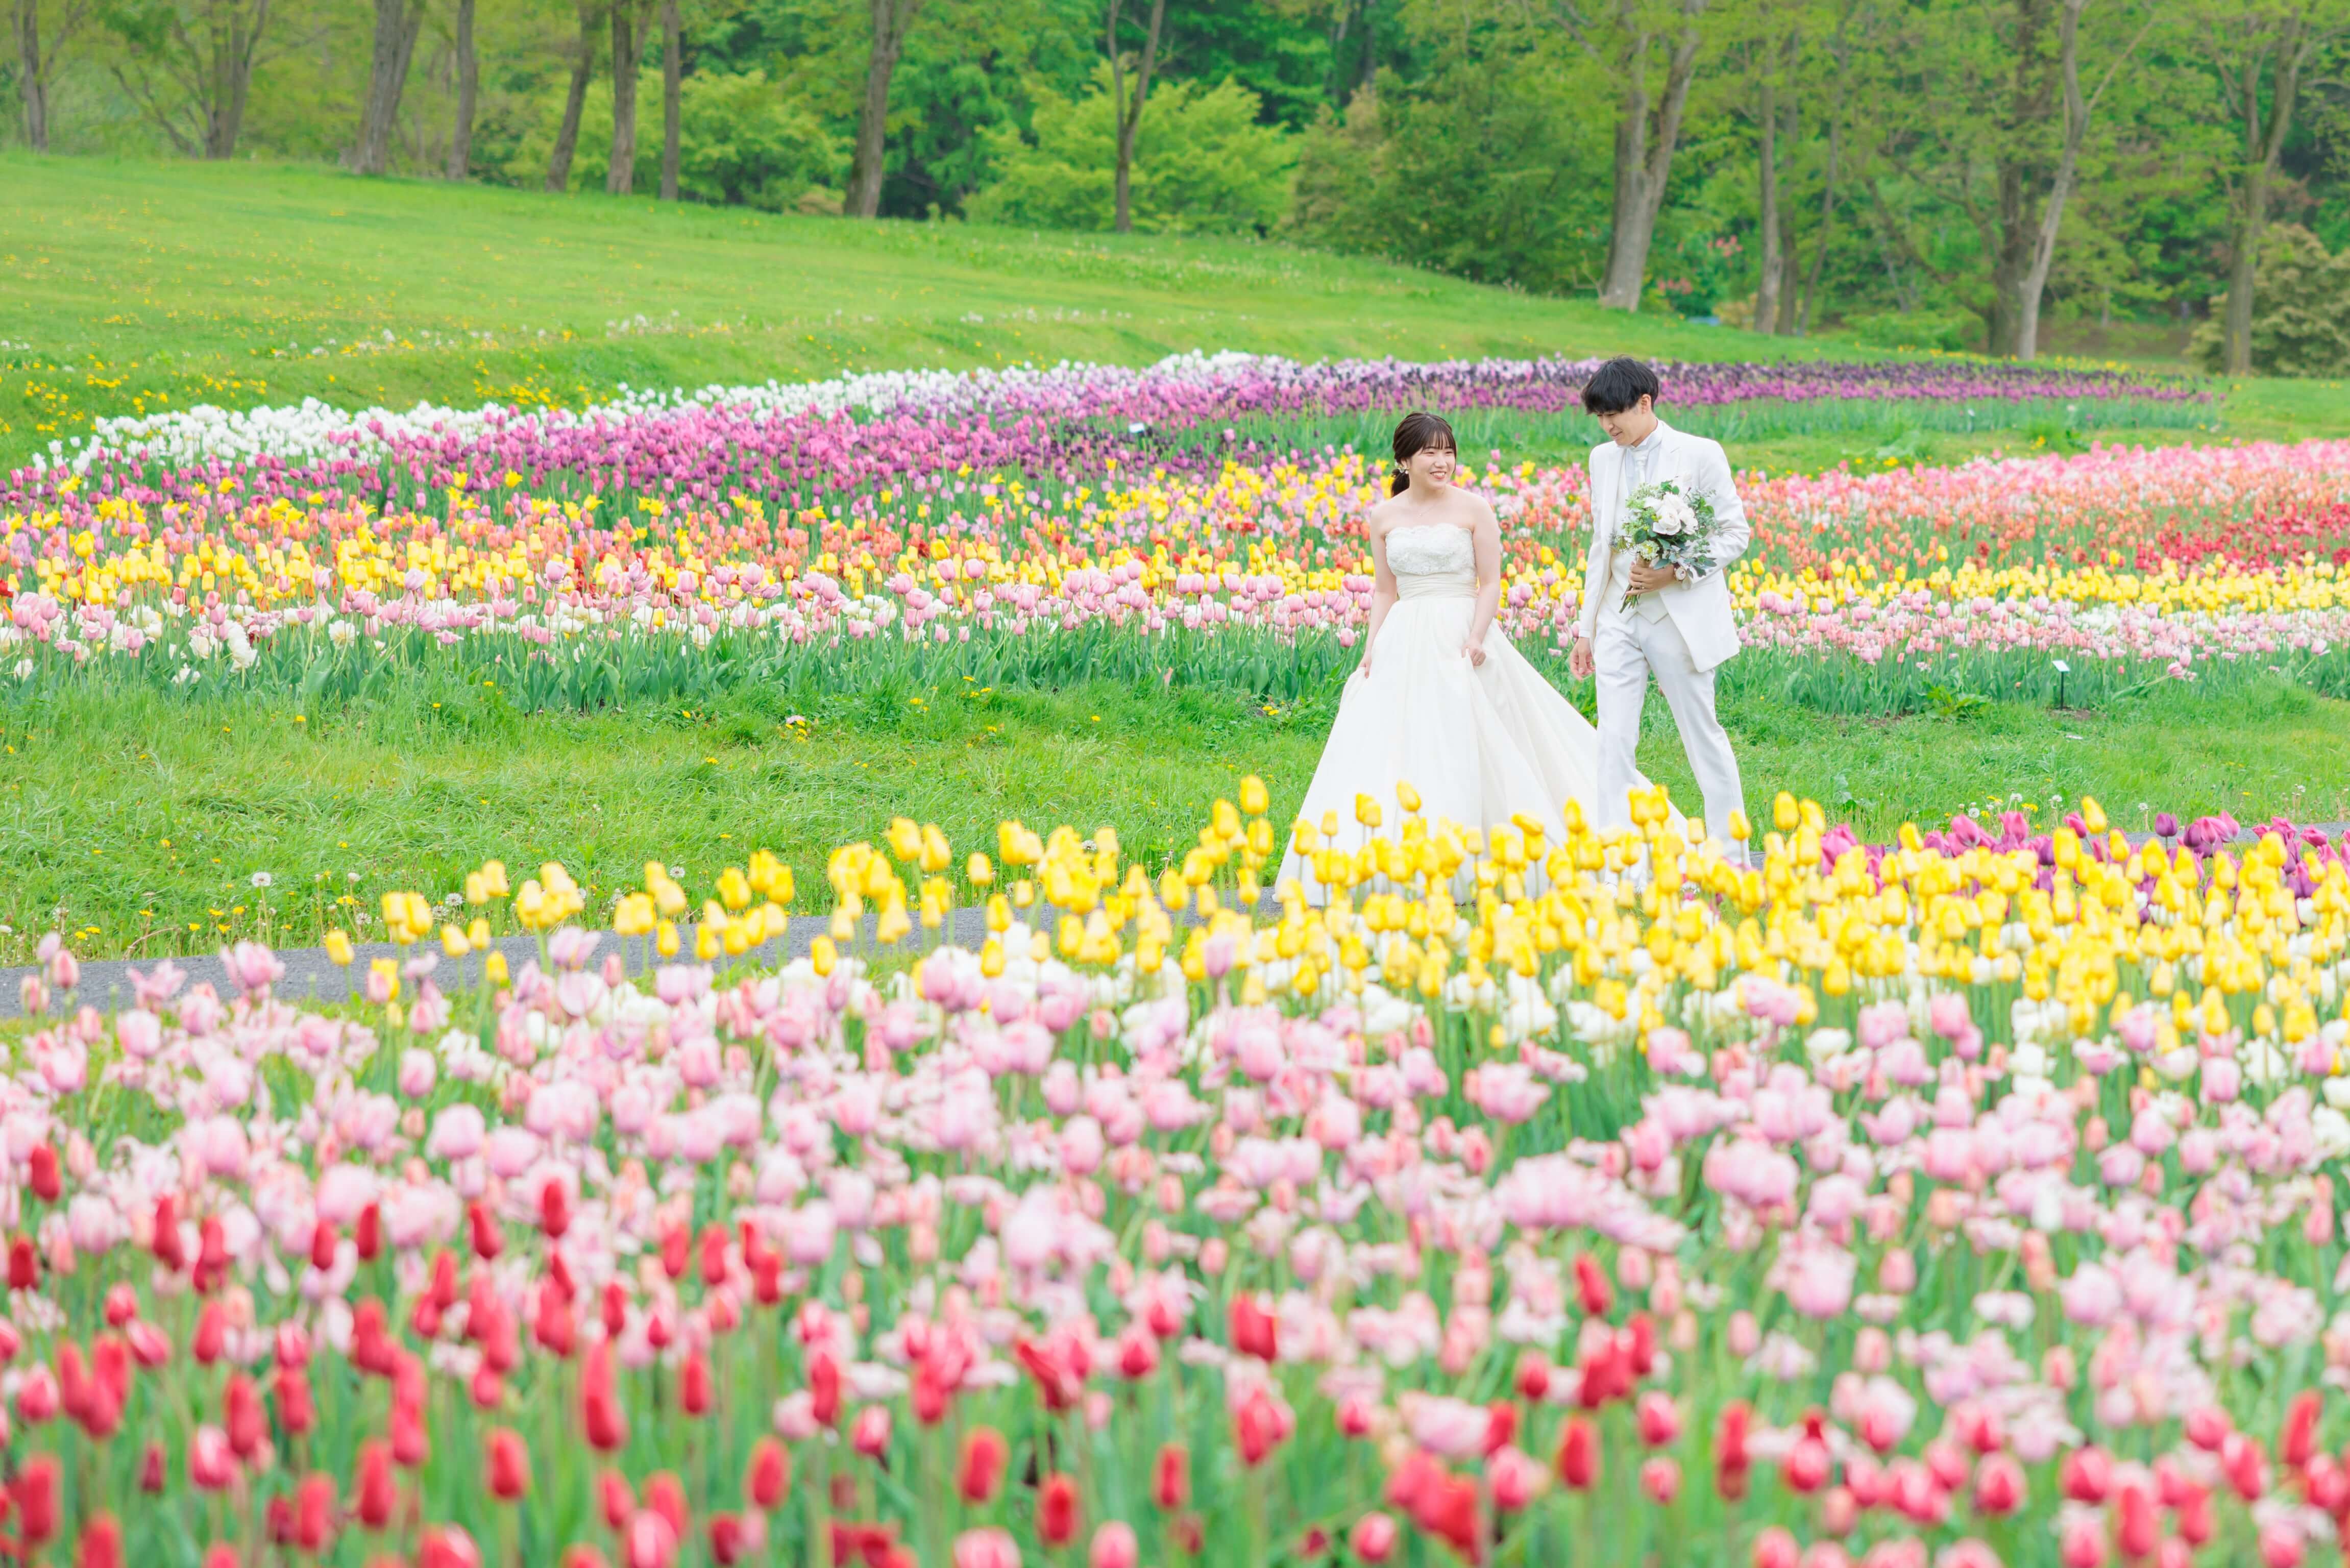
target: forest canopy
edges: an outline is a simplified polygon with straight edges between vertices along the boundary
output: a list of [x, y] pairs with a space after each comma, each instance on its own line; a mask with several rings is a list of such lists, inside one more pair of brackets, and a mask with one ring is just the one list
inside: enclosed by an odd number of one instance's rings
[[58, 154], [320, 160], [370, 172], [868, 217], [1263, 236], [1411, 262], [1483, 281], [1794, 336], [1838, 331], [1874, 343], [2030, 357], [2053, 350], [2192, 358], [2213, 369], [2324, 375], [2350, 369], [2350, 0], [8, 0], [16, 47], [1, 63], [16, 143]]

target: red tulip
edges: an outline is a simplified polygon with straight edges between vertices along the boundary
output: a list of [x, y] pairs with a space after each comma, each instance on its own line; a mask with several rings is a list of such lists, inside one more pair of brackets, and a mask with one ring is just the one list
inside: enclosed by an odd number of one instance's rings
[[660, 1471], [647, 1480], [644, 1495], [645, 1508], [668, 1521], [676, 1540], [682, 1542], [688, 1534], [690, 1516], [684, 1488], [675, 1472]]
[[609, 1568], [608, 1561], [598, 1548], [589, 1544], [581, 1543], [570, 1546], [561, 1560], [561, 1568]]
[[1244, 1464], [1252, 1468], [1262, 1462], [1284, 1436], [1283, 1414], [1263, 1387], [1252, 1390], [1233, 1417], [1236, 1442]]
[[1833, 1461], [1825, 1444], [1816, 1438], [1806, 1436], [1797, 1440], [1789, 1450], [1782, 1465], [1782, 1478], [1789, 1489], [1800, 1495], [1808, 1495], [1825, 1486], [1830, 1478]]
[[1572, 1490], [1588, 1490], [1596, 1481], [1599, 1473], [1600, 1459], [1596, 1435], [1589, 1421], [1580, 1417], [1572, 1417], [1565, 1424], [1556, 1458], [1556, 1470], [1563, 1484]]
[[747, 1505], [762, 1511], [772, 1511], [780, 1505], [788, 1490], [791, 1469], [789, 1453], [778, 1438], [768, 1435], [755, 1442], [744, 1474], [743, 1491]]
[[1716, 1434], [1716, 1489], [1723, 1499], [1733, 1500], [1744, 1496], [1750, 1459], [1745, 1443], [1752, 1413], [1743, 1401], [1731, 1401], [1721, 1413]]
[[202, 1561], [202, 1568], [239, 1568], [239, 1559], [234, 1547], [224, 1543], [215, 1543], [207, 1549]]
[[2267, 1490], [2266, 1457], [2259, 1440], [2239, 1432], [2230, 1434], [2222, 1443], [2220, 1452], [2221, 1463], [2231, 1486], [2245, 1502], [2257, 1501]]
[[469, 1534], [460, 1526], [452, 1524], [427, 1528], [422, 1534], [417, 1559], [417, 1568], [482, 1568], [480, 1552]]
[[2027, 1491], [2027, 1480], [2019, 1462], [2002, 1452], [1987, 1456], [1976, 1472], [1973, 1502], [1976, 1511], [1995, 1518], [2013, 1512], [2024, 1501]]
[[309, 1432], [316, 1424], [315, 1409], [307, 1372], [303, 1367], [279, 1367], [275, 1376], [275, 1395], [278, 1421], [288, 1434], [297, 1436]]
[[567, 1190], [560, 1179], [548, 1179], [541, 1188], [539, 1199], [540, 1221], [543, 1233], [551, 1240], [560, 1240], [567, 1231], [570, 1220]]
[[314, 1226], [308, 1259], [314, 1270], [320, 1273], [328, 1272], [334, 1267], [339, 1239], [336, 1228], [330, 1221], [321, 1219]]
[[2297, 1525], [2286, 1523], [2266, 1525], [2260, 1532], [2258, 1543], [2263, 1568], [2300, 1568], [2305, 1557], [2305, 1541]]
[[8, 1286], [11, 1291], [33, 1291], [38, 1289], [40, 1282], [40, 1267], [38, 1256], [32, 1241], [25, 1237], [16, 1237], [9, 1241], [7, 1251], [7, 1272]]
[[493, 1261], [502, 1253], [504, 1242], [503, 1228], [485, 1201], [477, 1199], [468, 1207], [469, 1240], [473, 1254], [484, 1261]]
[[598, 1478], [598, 1494], [599, 1510], [607, 1527], [617, 1532], [623, 1531], [637, 1512], [635, 1497], [626, 1478], [616, 1469], [606, 1469]]
[[510, 1428], [491, 1428], [484, 1438], [484, 1464], [489, 1491], [495, 1499], [510, 1502], [521, 1500], [529, 1490], [531, 1475], [528, 1449], [523, 1438]]
[[53, 1540], [57, 1532], [61, 1469], [57, 1456], [44, 1453], [27, 1459], [10, 1489], [11, 1498], [19, 1523], [19, 1532], [26, 1548], [36, 1548]]
[[61, 1197], [62, 1190], [60, 1165], [57, 1150], [46, 1141], [36, 1144], [28, 1153], [29, 1186], [35, 1198], [45, 1203], [54, 1203]]
[[979, 1504], [992, 1500], [1008, 1459], [1008, 1446], [1002, 1435], [991, 1428], [983, 1426], [972, 1428], [963, 1440], [957, 1480], [958, 1494], [968, 1503]]
[[1137, 1568], [1139, 1559], [1139, 1542], [1133, 1529], [1123, 1521], [1113, 1521], [1103, 1523], [1094, 1533], [1088, 1554], [1088, 1568]]
[[2184, 1418], [2183, 1428], [2188, 1439], [2199, 1449], [2216, 1453], [2232, 1428], [2230, 1418], [2224, 1410], [2215, 1406], [2204, 1406], [2189, 1411]]
[[1522, 1353], [1517, 1367], [1515, 1386], [1520, 1397], [1531, 1403], [1539, 1403], [1546, 1397], [1552, 1376], [1552, 1369], [1549, 1360], [1540, 1351], [1529, 1349]]
[[672, 1281], [681, 1279], [686, 1272], [690, 1260], [691, 1234], [684, 1225], [672, 1225], [662, 1236], [660, 1247], [660, 1255], [664, 1272]]
[[1277, 1358], [1277, 1320], [1268, 1312], [1260, 1307], [1253, 1297], [1244, 1292], [1235, 1294], [1230, 1305], [1228, 1315], [1232, 1348], [1237, 1353], [1270, 1363]]
[[1659, 1456], [1645, 1460], [1638, 1474], [1644, 1494], [1659, 1506], [1669, 1506], [1678, 1495], [1681, 1480], [1679, 1465], [1674, 1459]]
[[1349, 1535], [1349, 1543], [1355, 1554], [1367, 1563], [1383, 1563], [1393, 1554], [1399, 1537], [1399, 1528], [1393, 1519], [1387, 1514], [1374, 1511], [1364, 1515], [1357, 1520]]
[[243, 1373], [233, 1373], [227, 1380], [224, 1396], [224, 1425], [232, 1449], [239, 1459], [251, 1459], [268, 1436], [268, 1421], [254, 1380]]
[[588, 1352], [583, 1366], [581, 1383], [582, 1427], [589, 1445], [600, 1453], [613, 1453], [627, 1445], [628, 1427], [618, 1396], [612, 1341], [607, 1338], [597, 1343]]
[[1753, 1568], [1796, 1568], [1799, 1558], [1798, 1546], [1792, 1534], [1783, 1527], [1773, 1526], [1762, 1531], [1756, 1538], [1752, 1548], [1751, 1560]]
[[727, 1234], [724, 1227], [714, 1222], [705, 1227], [701, 1239], [702, 1277], [706, 1289], [714, 1290], [725, 1282], [727, 1275]]
[[688, 1353], [681, 1366], [679, 1381], [680, 1407], [686, 1415], [698, 1417], [708, 1413], [712, 1402], [712, 1376], [707, 1356], [699, 1347]]
[[395, 1509], [397, 1497], [393, 1473], [393, 1461], [390, 1445], [381, 1439], [367, 1439], [360, 1444], [351, 1511], [365, 1528], [380, 1532], [389, 1526]]
[[841, 1399], [839, 1367], [827, 1352], [816, 1350], [808, 1357], [807, 1380], [814, 1417], [821, 1426], [831, 1427], [837, 1423]]
[[139, 1486], [141, 1492], [150, 1495], [160, 1494], [164, 1489], [167, 1480], [167, 1464], [165, 1452], [161, 1443], [150, 1442], [143, 1450], [140, 1464]]
[[1066, 1545], [1076, 1534], [1080, 1524], [1077, 1490], [1074, 1478], [1064, 1472], [1055, 1472], [1046, 1476], [1040, 1486], [1036, 1511], [1036, 1526], [1039, 1538], [1048, 1549]]
[[2060, 1539], [2059, 1558], [2062, 1568], [2102, 1568], [2107, 1559], [2107, 1546], [2104, 1531], [2098, 1524], [2087, 1520], [2078, 1520], [2065, 1528]]
[[1648, 1447], [1665, 1447], [1677, 1440], [1680, 1428], [1679, 1409], [1670, 1396], [1660, 1390], [1651, 1390], [1640, 1396], [1636, 1406], [1636, 1424], [1642, 1442]]
[[1191, 1480], [1188, 1450], [1181, 1445], [1169, 1442], [1160, 1448], [1154, 1461], [1152, 1495], [1154, 1502], [1161, 1511], [1171, 1512], [1185, 1506], [1191, 1495]]
[[607, 1281], [601, 1302], [601, 1321], [608, 1338], [618, 1339], [625, 1329], [627, 1321], [627, 1298], [625, 1289], [618, 1279]]
[[1518, 1426], [1518, 1412], [1515, 1406], [1505, 1400], [1494, 1400], [1487, 1406], [1487, 1424], [1482, 1451], [1489, 1456], [1514, 1441]]
[[354, 1241], [358, 1257], [363, 1262], [373, 1262], [381, 1252], [381, 1220], [380, 1207], [369, 1203], [360, 1213], [355, 1226]]
[[891, 1431], [890, 1409], [887, 1405], [868, 1405], [859, 1411], [851, 1427], [850, 1439], [852, 1449], [862, 1457], [878, 1461], [885, 1456], [889, 1445]]
[[333, 1480], [324, 1473], [311, 1472], [298, 1483], [295, 1497], [294, 1542], [301, 1551], [314, 1554], [324, 1551], [333, 1536], [336, 1497]]
[[208, 1302], [201, 1308], [192, 1344], [192, 1354], [199, 1365], [208, 1366], [216, 1363], [224, 1352], [228, 1324], [225, 1310], [218, 1302]]
[[2074, 1450], [2066, 1456], [2060, 1469], [2060, 1488], [2064, 1497], [2070, 1501], [2094, 1505], [2104, 1503], [2112, 1487], [2112, 1460], [2103, 1450], [2093, 1445]]
[[1573, 1265], [1580, 1305], [1586, 1315], [1595, 1318], [1605, 1318], [1613, 1308], [1613, 1290], [1597, 1259], [1586, 1252], [1577, 1255]]
[[84, 1528], [78, 1543], [76, 1568], [123, 1568], [124, 1557], [120, 1528], [109, 1514], [100, 1512], [91, 1517]]
[[733, 1514], [718, 1513], [711, 1517], [705, 1529], [712, 1558], [722, 1568], [731, 1568], [749, 1552], [749, 1538], [742, 1521]]
[[533, 1338], [539, 1346], [560, 1358], [568, 1358], [576, 1346], [576, 1332], [570, 1295], [549, 1282], [543, 1282], [537, 1294], [537, 1306], [533, 1327]]
[[166, 1195], [157, 1199], [152, 1219], [151, 1249], [159, 1264], [168, 1272], [176, 1273], [185, 1266], [184, 1244], [179, 1230], [176, 1205], [172, 1197]]
[[2321, 1397], [2315, 1389], [2308, 1389], [2296, 1394], [2290, 1402], [2280, 1430], [2277, 1451], [2278, 1461], [2288, 1468], [2298, 1469], [2307, 1465], [2316, 1449], [2316, 1430], [2322, 1412]]

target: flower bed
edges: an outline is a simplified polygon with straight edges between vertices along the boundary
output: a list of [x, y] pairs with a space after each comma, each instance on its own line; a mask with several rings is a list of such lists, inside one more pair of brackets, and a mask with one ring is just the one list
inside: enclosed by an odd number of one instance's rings
[[[364, 1004], [320, 1011], [275, 998], [276, 958], [237, 948], [225, 998], [158, 964], [114, 1016], [74, 1003], [78, 965], [51, 942], [5, 1082], [9, 1534], [20, 1553], [88, 1563], [338, 1561], [947, 1564], [1581, 1560], [1794, 1566], [2301, 1561], [2331, 1554], [2348, 1511], [2350, 1329], [2326, 1305], [2349, 1264], [2334, 1205], [2350, 1136], [2343, 988], [2350, 877], [2342, 846], [2279, 823], [2249, 848], [2219, 819], [2131, 845], [2089, 803], [2054, 834], [1966, 820], [1873, 848], [1784, 795], [1752, 870], [1669, 835], [1659, 796], [1631, 834], [1470, 833], [1374, 802], [1299, 835], [1322, 886], [1266, 919], [1241, 914], [1278, 847], [1253, 780], [1157, 879], [1097, 834], [1003, 827], [991, 862], [907, 821], [829, 864], [837, 938], [777, 975], [723, 967], [780, 921], [791, 879], [761, 856], [717, 877], [688, 939], [689, 892], [654, 867], [613, 918], [671, 957], [632, 981], [556, 866], [513, 890], [496, 865], [470, 878], [471, 930], [394, 894], [383, 912], [415, 955], [370, 971]], [[430, 944], [460, 953], [509, 921], [546, 934], [541, 957], [470, 993], [442, 993]], [[968, 899], [989, 903], [982, 950], [923, 950], [922, 931]]]

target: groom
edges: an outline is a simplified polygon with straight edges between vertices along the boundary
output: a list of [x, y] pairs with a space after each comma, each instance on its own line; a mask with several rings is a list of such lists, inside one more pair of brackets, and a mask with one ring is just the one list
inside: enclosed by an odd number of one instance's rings
[[[1744, 805], [1737, 762], [1715, 713], [1714, 670], [1740, 649], [1724, 572], [1746, 547], [1750, 530], [1722, 447], [1712, 440], [1681, 432], [1660, 421], [1653, 410], [1661, 387], [1654, 370], [1626, 357], [1601, 366], [1584, 389], [1582, 400], [1610, 439], [1591, 452], [1590, 483], [1593, 529], [1571, 669], [1577, 678], [1597, 677], [1599, 826], [1627, 826], [1642, 709], [1652, 673], [1670, 710], [1702, 794], [1708, 831], [1736, 857], [1729, 819]], [[1615, 544], [1628, 496], [1642, 485], [1669, 480], [1711, 501], [1717, 524], [1710, 564], [1688, 569], [1651, 565]]]

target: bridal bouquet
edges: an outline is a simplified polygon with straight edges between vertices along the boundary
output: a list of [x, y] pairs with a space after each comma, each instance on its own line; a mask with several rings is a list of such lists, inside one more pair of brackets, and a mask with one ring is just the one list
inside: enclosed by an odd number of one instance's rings
[[[1667, 480], [1644, 484], [1631, 493], [1625, 504], [1629, 524], [1617, 539], [1618, 547], [1627, 548], [1648, 564], [1701, 570], [1711, 566], [1716, 522], [1713, 506], [1707, 495], [1687, 490], [1679, 481]], [[1623, 607], [1629, 609], [1631, 595]]]

